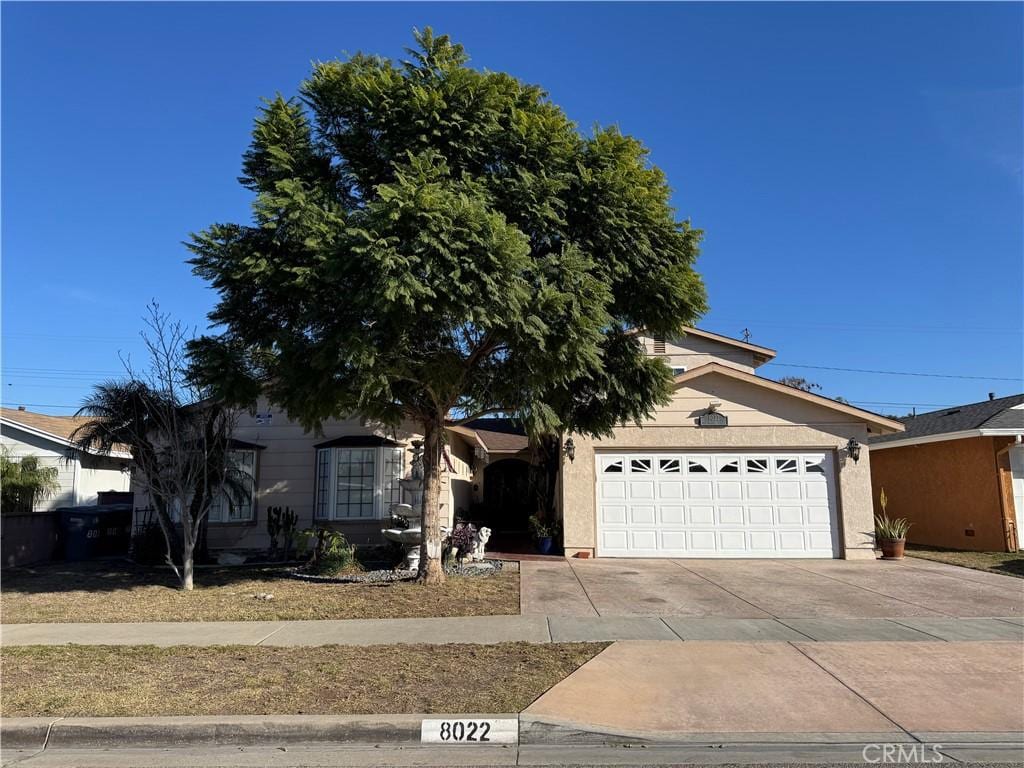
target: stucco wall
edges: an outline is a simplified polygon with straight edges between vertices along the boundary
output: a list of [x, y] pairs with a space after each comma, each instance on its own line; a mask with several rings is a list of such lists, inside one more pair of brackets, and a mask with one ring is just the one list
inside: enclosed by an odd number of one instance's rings
[[998, 446], [992, 437], [976, 437], [877, 450], [873, 454], [873, 500], [879, 513], [878, 498], [883, 487], [887, 493], [889, 517], [905, 517], [913, 524], [908, 533], [908, 541], [912, 543], [976, 551], [1003, 551], [1005, 547], [995, 453], [1007, 440], [1001, 440]]
[[[873, 558], [873, 514], [871, 494], [871, 457], [866, 445], [868, 426], [852, 417], [789, 395], [776, 393], [719, 375], [709, 375], [677, 391], [672, 403], [642, 427], [620, 427], [611, 438], [596, 441], [575, 435], [576, 453], [575, 462], [563, 461], [562, 494], [564, 545], [568, 555], [581, 550], [593, 552], [596, 544], [595, 452], [602, 450], [757, 450], [816, 449], [833, 451], [842, 550], [846, 558]], [[712, 397], [722, 403], [720, 411], [729, 415], [731, 424], [723, 428], [698, 428], [694, 422]], [[847, 459], [844, 448], [852, 436], [863, 445], [858, 463]]]

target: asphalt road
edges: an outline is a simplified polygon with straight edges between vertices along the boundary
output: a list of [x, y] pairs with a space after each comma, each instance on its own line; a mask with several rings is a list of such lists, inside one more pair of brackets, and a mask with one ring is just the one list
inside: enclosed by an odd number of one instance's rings
[[455, 768], [465, 766], [715, 766], [719, 767], [761, 765], [786, 766], [849, 766], [946, 763], [958, 765], [987, 766], [1021, 765], [1024, 761], [1024, 745], [974, 745], [962, 748], [947, 745], [936, 752], [927, 746], [910, 759], [883, 761], [880, 754], [868, 752], [873, 762], [864, 761], [862, 745], [781, 745], [775, 744], [720, 748], [683, 746], [630, 748], [574, 746], [475, 747], [364, 747], [325, 746], [274, 748], [197, 748], [100, 750], [47, 749], [40, 752], [4, 752], [2, 765], [30, 768], [250, 768], [323, 768], [327, 766], [385, 766]]

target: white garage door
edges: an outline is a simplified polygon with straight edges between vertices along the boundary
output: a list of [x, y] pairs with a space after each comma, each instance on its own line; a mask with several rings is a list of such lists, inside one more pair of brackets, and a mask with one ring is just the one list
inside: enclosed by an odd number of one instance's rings
[[657, 453], [631, 452], [597, 455], [598, 557], [834, 557], [838, 555], [833, 467], [830, 453]]

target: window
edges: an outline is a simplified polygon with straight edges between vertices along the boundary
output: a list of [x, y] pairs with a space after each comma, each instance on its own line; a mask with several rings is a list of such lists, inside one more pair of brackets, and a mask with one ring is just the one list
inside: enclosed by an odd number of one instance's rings
[[671, 369], [673, 376], [678, 376], [686, 372], [686, 367], [681, 365], [671, 365]]
[[718, 464], [718, 471], [721, 473], [739, 473], [739, 459], [719, 459]]
[[825, 474], [823, 459], [804, 459], [805, 468], [805, 472], [812, 473]]
[[708, 463], [705, 459], [690, 459], [687, 463], [689, 473], [709, 473]]
[[764, 473], [768, 471], [768, 460], [763, 458], [748, 458], [746, 461], [746, 469], [748, 473]]
[[647, 473], [651, 472], [652, 466], [652, 460], [648, 458], [642, 459], [632, 459], [630, 463], [630, 471], [634, 473]]
[[623, 473], [623, 461], [620, 459], [610, 461], [606, 460], [602, 472], [605, 473]]
[[786, 459], [775, 458], [776, 472], [781, 473], [795, 473], [798, 471], [797, 460], [794, 458], [784, 458]]
[[330, 447], [317, 449], [316, 462], [315, 518], [320, 519], [346, 520], [375, 519], [384, 517], [391, 504], [402, 502], [402, 491], [399, 481], [404, 475], [405, 448], [390, 446], [371, 447]]
[[680, 460], [675, 458], [669, 459], [659, 459], [659, 471], [663, 473], [681, 473], [681, 467]]
[[256, 472], [256, 450], [237, 450], [229, 452], [229, 460], [235, 467], [240, 475], [239, 481], [242, 487], [240, 496], [222, 489], [215, 497], [210, 506], [208, 517], [210, 523], [227, 523], [248, 522], [254, 519], [255, 476]]
[[334, 509], [333, 518], [375, 518], [375, 503], [376, 450], [372, 448], [360, 448], [358, 449], [337, 449], [334, 456], [336, 469]]

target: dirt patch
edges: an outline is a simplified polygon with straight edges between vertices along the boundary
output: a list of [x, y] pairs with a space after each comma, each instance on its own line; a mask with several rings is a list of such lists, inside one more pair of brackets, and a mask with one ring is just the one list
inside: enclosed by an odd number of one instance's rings
[[908, 556], [931, 560], [959, 566], [1001, 574], [1024, 578], [1024, 554], [1018, 552], [1014, 553], [1004, 552], [981, 552], [950, 550], [914, 545], [908, 545], [906, 551]]
[[111, 716], [517, 712], [602, 650], [607, 644], [545, 644], [508, 643], [495, 645], [322, 646], [309, 648], [149, 646], [30, 646], [3, 649], [0, 665], [4, 689], [0, 712], [3, 716]]
[[0, 614], [4, 623], [77, 622], [214, 621], [404, 618], [519, 614], [519, 573], [504, 571], [490, 577], [450, 576], [441, 587], [426, 587], [413, 583], [347, 584], [313, 583], [290, 578], [279, 568], [232, 568], [202, 569], [196, 573], [196, 589], [188, 594], [176, 588], [173, 574], [161, 569], [150, 569], [119, 561], [60, 564], [5, 571], [0, 596]]

